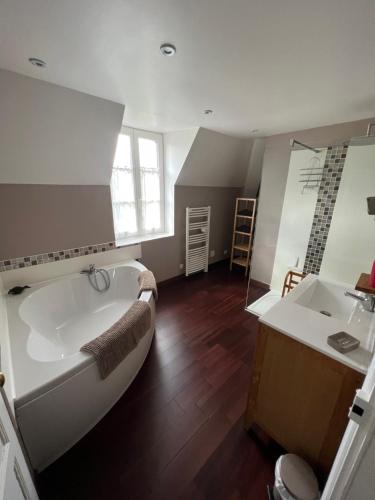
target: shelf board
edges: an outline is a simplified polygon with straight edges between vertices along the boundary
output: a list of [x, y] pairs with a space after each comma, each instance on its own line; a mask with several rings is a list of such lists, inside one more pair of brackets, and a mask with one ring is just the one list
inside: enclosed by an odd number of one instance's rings
[[253, 219], [253, 216], [249, 216], [245, 215], [236, 214], [236, 217], [240, 218], [249, 219]]
[[232, 260], [233, 264], [236, 264], [243, 267], [247, 268], [248, 266], [247, 262], [247, 258], [237, 257]]
[[241, 244], [236, 244], [232, 247], [235, 249], [241, 250], [241, 251], [245, 252], [249, 252], [249, 245]]
[[251, 233], [243, 232], [239, 231], [235, 230], [237, 231], [233, 231], [237, 234], [245, 235], [250, 237], [251, 235]]
[[361, 291], [365, 293], [371, 294], [375, 294], [375, 288], [371, 287], [370, 286], [369, 282], [370, 278], [370, 274], [362, 273], [359, 278], [355, 288], [356, 290]]

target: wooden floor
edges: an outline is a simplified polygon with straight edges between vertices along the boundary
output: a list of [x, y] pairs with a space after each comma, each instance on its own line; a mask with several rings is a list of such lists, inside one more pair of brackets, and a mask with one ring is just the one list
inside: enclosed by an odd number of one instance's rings
[[[156, 336], [146, 362], [130, 388], [105, 418], [73, 448], [37, 477], [41, 499], [90, 500], [100, 499], [121, 500], [163, 499], [210, 500], [267, 499], [266, 485], [272, 483], [275, 460], [281, 451], [259, 435], [245, 433], [243, 426], [243, 415], [255, 343], [256, 319], [243, 310], [247, 284], [242, 271], [228, 272], [226, 263], [217, 266], [209, 272], [161, 286], [157, 312]], [[254, 287], [250, 297], [255, 300], [265, 291]]]

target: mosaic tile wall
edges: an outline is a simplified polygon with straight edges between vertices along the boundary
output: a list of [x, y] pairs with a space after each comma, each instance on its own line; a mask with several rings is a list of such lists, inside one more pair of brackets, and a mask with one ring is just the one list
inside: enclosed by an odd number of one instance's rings
[[0, 272], [32, 266], [52, 262], [98, 253], [116, 249], [116, 245], [114, 241], [105, 243], [93, 245], [58, 251], [35, 255], [12, 259], [4, 260], [0, 261]]
[[348, 147], [348, 146], [337, 146], [333, 147], [328, 147], [322, 177], [319, 188], [317, 200], [304, 266], [303, 272], [306, 274], [310, 273], [317, 274], [319, 273], [325, 249], [335, 204], [340, 184]]

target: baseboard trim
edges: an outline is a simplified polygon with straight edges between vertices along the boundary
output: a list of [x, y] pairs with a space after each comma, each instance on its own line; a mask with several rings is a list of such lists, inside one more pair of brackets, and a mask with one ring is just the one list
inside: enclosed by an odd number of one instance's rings
[[157, 282], [157, 286], [160, 288], [172, 283], [182, 280], [185, 276], [185, 274], [182, 274], [175, 276], [159, 282]]
[[257, 280], [251, 279], [250, 280], [250, 285], [252, 285], [256, 287], [264, 289], [268, 291], [270, 291], [270, 285], [267, 284], [263, 282]]
[[[156, 283], [159, 288], [168, 285], [186, 278], [185, 274], [181, 272], [181, 274], [175, 276], [159, 282]], [[209, 264], [208, 269], [209, 267], [209, 270], [219, 265], [223, 265], [227, 262], [229, 267], [229, 260], [230, 259], [226, 258]], [[190, 276], [194, 276], [194, 273], [193, 275]]]

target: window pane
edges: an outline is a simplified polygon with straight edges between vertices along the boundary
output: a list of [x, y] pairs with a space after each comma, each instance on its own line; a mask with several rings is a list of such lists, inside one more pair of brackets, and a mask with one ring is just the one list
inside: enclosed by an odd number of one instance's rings
[[114, 167], [121, 168], [132, 168], [131, 153], [130, 136], [123, 134], [119, 134], [114, 162]]
[[161, 229], [160, 208], [160, 202], [153, 202], [149, 203], [143, 203], [144, 211], [143, 209], [144, 215], [144, 229], [147, 231], [155, 231]]
[[112, 198], [113, 202], [135, 202], [134, 189], [134, 181], [133, 172], [129, 170], [115, 168], [112, 172], [111, 184], [111, 188]]
[[127, 234], [133, 234], [137, 232], [137, 225], [135, 204], [125, 203], [120, 204], [114, 204], [113, 203], [115, 232], [116, 236], [119, 236]]
[[[120, 239], [139, 234], [155, 233], [163, 231], [164, 217], [164, 206], [162, 202], [163, 194], [163, 183], [162, 174], [163, 170], [162, 147], [162, 140], [160, 134], [147, 133], [136, 130], [130, 132], [126, 132], [119, 135], [112, 172], [111, 183], [112, 202], [116, 239]], [[137, 148], [135, 156], [133, 147]]]
[[160, 201], [160, 177], [158, 173], [153, 173], [141, 171], [141, 189], [142, 187], [141, 193], [142, 199], [147, 202], [156, 201]]
[[150, 139], [140, 138], [138, 139], [139, 153], [139, 162], [141, 168], [154, 169], [158, 169], [158, 162], [157, 145], [156, 141]]

